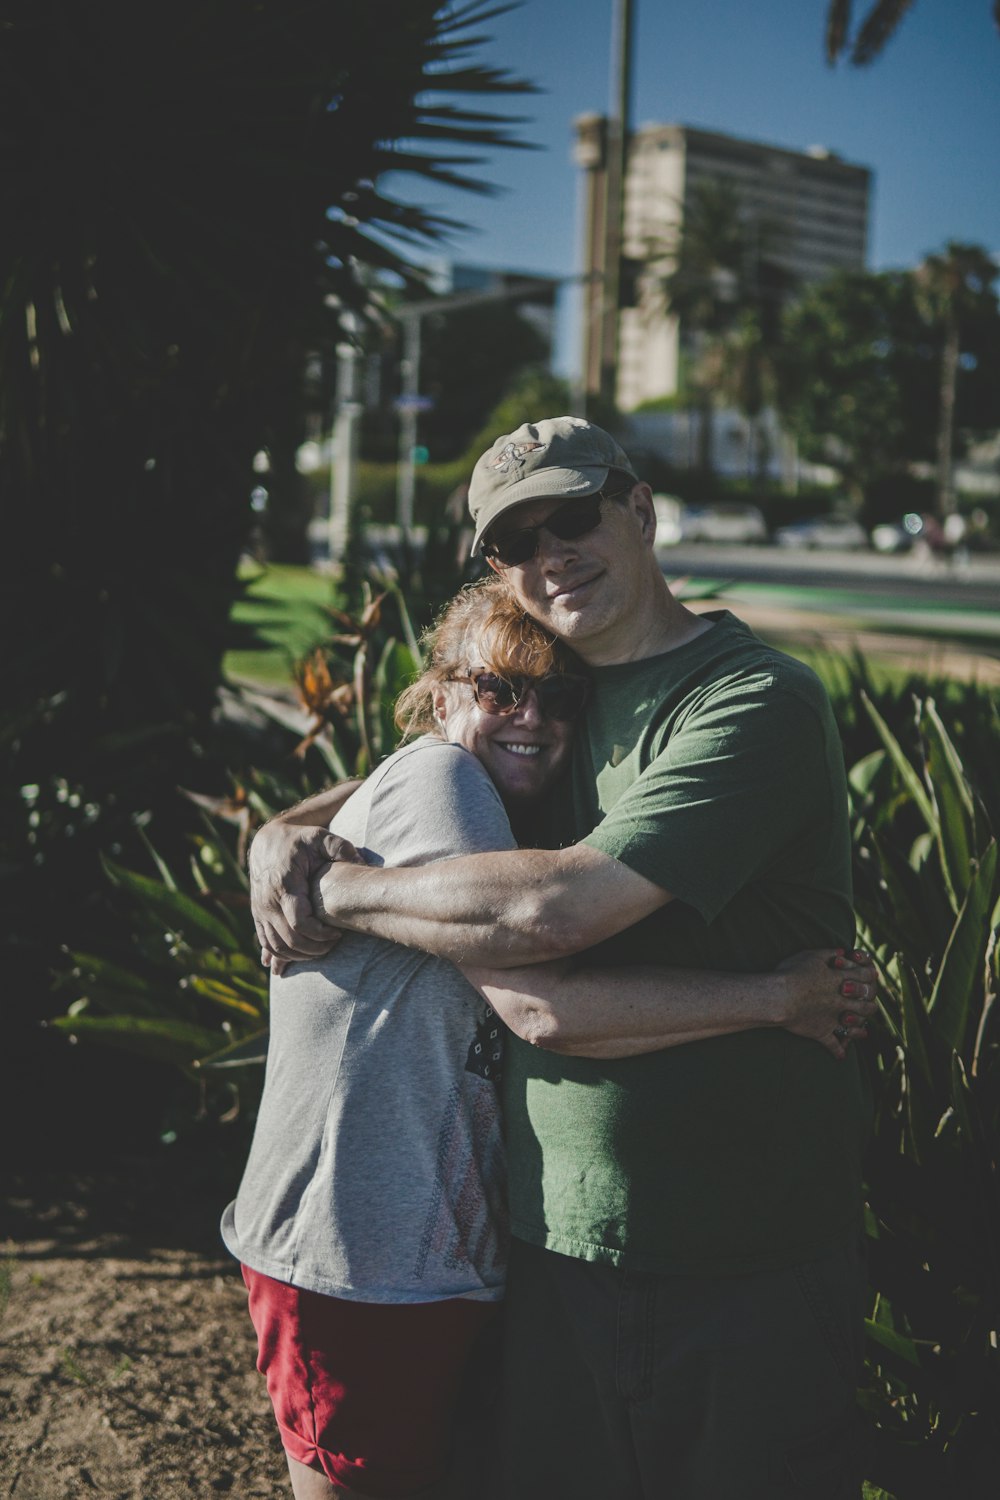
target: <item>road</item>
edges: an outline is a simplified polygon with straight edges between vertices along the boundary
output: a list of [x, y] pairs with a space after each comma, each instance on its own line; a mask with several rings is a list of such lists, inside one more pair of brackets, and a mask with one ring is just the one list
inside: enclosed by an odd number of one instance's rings
[[696, 596], [702, 584], [722, 585], [723, 602], [759, 633], [781, 644], [813, 645], [846, 653], [858, 650], [910, 672], [975, 680], [988, 687], [1000, 687], [1000, 556], [977, 559], [959, 567], [936, 561], [867, 554], [801, 552], [769, 547], [731, 547], [689, 543], [659, 552], [662, 569], [686, 598]]
[[875, 601], [896, 601], [917, 609], [943, 604], [956, 609], [1000, 613], [1000, 554], [973, 559], [965, 565], [869, 553], [803, 551], [774, 547], [744, 547], [689, 543], [659, 550], [660, 563], [668, 577], [682, 575], [715, 580], [749, 582], [801, 589], [846, 592]]

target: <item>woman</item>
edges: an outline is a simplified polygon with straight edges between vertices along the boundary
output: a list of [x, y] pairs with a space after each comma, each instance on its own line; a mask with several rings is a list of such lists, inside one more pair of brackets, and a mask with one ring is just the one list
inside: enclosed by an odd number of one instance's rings
[[[401, 1497], [426, 1493], [448, 1470], [455, 1405], [471, 1350], [495, 1314], [503, 1289], [506, 1248], [502, 1135], [495, 1081], [502, 1058], [501, 1026], [480, 993], [448, 962], [380, 939], [349, 933], [325, 959], [293, 965], [272, 983], [270, 1052], [260, 1115], [243, 1183], [222, 1221], [225, 1243], [243, 1263], [259, 1349], [298, 1500], [343, 1494]], [[333, 819], [332, 831], [351, 841], [370, 864], [405, 865], [548, 840], [546, 799], [570, 753], [573, 721], [585, 705], [586, 681], [570, 652], [521, 612], [501, 586], [492, 582], [465, 592], [449, 606], [428, 641], [428, 667], [397, 706], [397, 722], [414, 739], [382, 764]], [[594, 1056], [620, 1056], [756, 1024], [772, 1016], [776, 984], [798, 997], [794, 1028], [817, 1039], [828, 1034], [843, 1003], [821, 955], [783, 976], [713, 975], [713, 989], [733, 1002], [725, 1025], [684, 1029], [684, 1000], [707, 979], [680, 971], [583, 971], [566, 984], [563, 969], [538, 997], [503, 982], [496, 999], [514, 1028], [542, 1044]], [[635, 992], [636, 1026], [630, 1037], [608, 1040], [608, 1015], [619, 1018]], [[683, 1020], [672, 1024], [663, 1004], [667, 986]]]

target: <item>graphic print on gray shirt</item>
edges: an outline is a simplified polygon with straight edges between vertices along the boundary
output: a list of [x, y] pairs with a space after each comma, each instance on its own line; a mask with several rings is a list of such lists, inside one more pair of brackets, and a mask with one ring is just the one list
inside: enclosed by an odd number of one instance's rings
[[[480, 997], [449, 962], [375, 937], [349, 933], [323, 960], [293, 964], [284, 976], [271, 979], [270, 1037], [263, 1095], [250, 1155], [237, 1196], [222, 1218], [222, 1237], [232, 1254], [256, 1271], [309, 1290], [367, 1302], [423, 1302], [460, 1296], [489, 1301], [502, 1295], [507, 1243], [503, 1145], [495, 1074], [498, 1022]], [[373, 773], [335, 818], [330, 828], [356, 845], [369, 863], [390, 866], [418, 865], [461, 855], [516, 847], [500, 797], [477, 757], [460, 747], [427, 736], [398, 751]]]

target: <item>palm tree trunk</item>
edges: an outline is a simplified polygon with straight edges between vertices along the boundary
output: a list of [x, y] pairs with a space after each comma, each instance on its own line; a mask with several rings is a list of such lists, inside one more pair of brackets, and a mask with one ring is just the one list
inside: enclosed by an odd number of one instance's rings
[[939, 403], [939, 421], [937, 445], [937, 513], [942, 520], [955, 511], [955, 500], [952, 466], [954, 415], [959, 352], [959, 337], [957, 319], [952, 315], [947, 319], [942, 357]]
[[755, 476], [758, 483], [762, 484], [767, 480], [771, 459], [771, 445], [766, 422], [766, 413], [762, 412], [756, 415], [753, 421], [753, 425], [755, 436], [755, 457], [756, 461]]

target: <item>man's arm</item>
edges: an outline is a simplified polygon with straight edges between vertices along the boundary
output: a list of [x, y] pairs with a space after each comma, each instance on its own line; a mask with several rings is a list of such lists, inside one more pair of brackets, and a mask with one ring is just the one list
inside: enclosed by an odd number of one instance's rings
[[362, 783], [360, 777], [341, 781], [330, 787], [305, 799], [288, 809], [277, 814], [268, 821], [259, 832], [276, 824], [288, 826], [328, 829], [332, 820]]
[[[864, 1035], [864, 1022], [876, 1013], [877, 974], [867, 954], [826, 949], [798, 954], [780, 964], [774, 972], [754, 974], [641, 966], [625, 968], [587, 967], [572, 959], [499, 971], [463, 965], [463, 972], [516, 1035], [534, 1045], [563, 1054], [596, 1058], [621, 1058], [754, 1028], [780, 1027], [820, 1043], [838, 1059], [845, 1057], [845, 1042]], [[842, 1015], [851, 1015], [853, 1024], [842, 1023]]]
[[669, 893], [610, 856], [581, 844], [562, 850], [521, 850], [467, 856], [417, 868], [384, 869], [338, 861], [313, 880], [312, 897], [316, 914], [335, 926], [378, 936], [455, 961], [503, 969], [575, 954], [630, 926], [672, 899]]
[[268, 966], [281, 957], [313, 958], [322, 956], [336, 944], [340, 934], [316, 919], [309, 897], [309, 879], [333, 858], [340, 843], [330, 843], [329, 823], [361, 783], [356, 779], [339, 783], [274, 816], [254, 833], [248, 856], [252, 902], [262, 961]]

